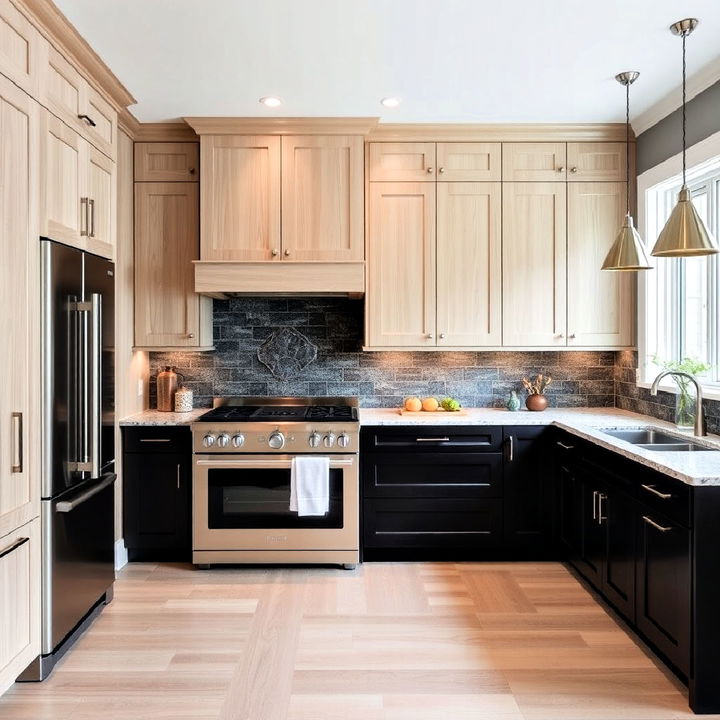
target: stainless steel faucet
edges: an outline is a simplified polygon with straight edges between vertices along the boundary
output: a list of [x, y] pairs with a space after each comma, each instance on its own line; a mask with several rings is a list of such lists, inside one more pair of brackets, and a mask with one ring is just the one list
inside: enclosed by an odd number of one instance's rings
[[651, 396], [656, 396], [659, 384], [662, 379], [667, 376], [672, 376], [676, 377], [680, 376], [688, 379], [695, 385], [696, 393], [696, 409], [694, 429], [694, 435], [698, 437], [702, 437], [707, 435], [703, 404], [702, 392], [700, 384], [694, 376], [686, 372], [670, 370], [666, 370], [657, 375], [652, 384], [650, 391]]

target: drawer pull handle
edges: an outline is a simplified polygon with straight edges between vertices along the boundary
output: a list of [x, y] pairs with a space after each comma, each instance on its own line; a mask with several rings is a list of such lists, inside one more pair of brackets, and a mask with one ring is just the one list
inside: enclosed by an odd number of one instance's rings
[[643, 520], [654, 528], [663, 533], [671, 531], [674, 528], [670, 527], [666, 527], [662, 526], [655, 522], [647, 516], [643, 516]]
[[488, 530], [479, 530], [477, 531], [376, 531], [374, 535], [488, 535], [492, 532]]
[[92, 127], [96, 127], [97, 124], [91, 117], [86, 114], [78, 114], [78, 118], [84, 120], [88, 125]]
[[177, 490], [180, 490], [180, 484], [181, 466], [179, 462], [177, 465]]
[[5, 549], [0, 552], [0, 559], [11, 553], [29, 541], [29, 537], [23, 537], [25, 538], [20, 538]]
[[565, 444], [557, 440], [556, 445], [565, 450], [573, 450], [575, 446]]
[[416, 438], [416, 442], [446, 442], [450, 441], [450, 437], [430, 437], [426, 438], [420, 437], [422, 438]]
[[141, 438], [140, 441], [142, 443], [166, 443], [171, 442], [171, 439], [165, 438]]
[[674, 496], [669, 493], [664, 493], [657, 490], [654, 486], [642, 484], [641, 487], [647, 491], [662, 499], [667, 500], [665, 499], [670, 499]]

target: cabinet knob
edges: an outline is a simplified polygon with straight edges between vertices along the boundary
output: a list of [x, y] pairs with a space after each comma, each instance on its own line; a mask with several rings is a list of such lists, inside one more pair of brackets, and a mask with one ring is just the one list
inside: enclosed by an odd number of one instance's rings
[[565, 167], [563, 166], [561, 166], [557, 168], [557, 172], [560, 173], [564, 172], [565, 171]]
[[190, 168], [189, 169], [189, 174], [194, 175], [196, 171], [194, 167]]
[[554, 336], [559, 339], [560, 339], [564, 338], [564, 334], [562, 333], [558, 333]]
[[577, 171], [577, 167], [571, 167], [570, 170], [571, 173], [576, 173]]
[[574, 333], [569, 335], [569, 339], [575, 339], [576, 337], [576, 335]]
[[446, 336], [445, 333], [440, 333], [439, 338], [441, 339], [445, 339]]
[[277, 256], [279, 253], [280, 252], [276, 249], [272, 249], [271, 254], [273, 256]]
[[434, 168], [432, 167], [428, 167], [426, 171], [428, 174], [432, 174], [434, 172]]
[[188, 333], [187, 336], [189, 339], [193, 339], [194, 337], [194, 333], [190, 332], [192, 333]]
[[284, 251], [284, 255], [286, 256], [290, 256], [291, 253], [289, 249], [287, 249]]
[[442, 174], [444, 173], [444, 167], [440, 167], [438, 170], [439, 173]]
[[428, 333], [426, 336], [427, 339], [433, 339], [434, 335], [432, 333]]

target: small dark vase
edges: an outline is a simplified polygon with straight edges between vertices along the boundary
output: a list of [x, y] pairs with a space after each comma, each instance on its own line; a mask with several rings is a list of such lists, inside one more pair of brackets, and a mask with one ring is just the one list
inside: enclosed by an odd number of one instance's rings
[[527, 398], [525, 403], [528, 410], [533, 411], [542, 411], [546, 409], [548, 405], [548, 401], [546, 395], [536, 394], [530, 394]]

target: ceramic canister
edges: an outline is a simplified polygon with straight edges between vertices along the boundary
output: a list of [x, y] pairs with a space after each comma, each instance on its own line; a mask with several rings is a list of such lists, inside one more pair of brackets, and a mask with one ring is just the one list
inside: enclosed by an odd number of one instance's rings
[[193, 391], [188, 387], [181, 385], [175, 393], [174, 408], [176, 412], [190, 412], [193, 408]]

